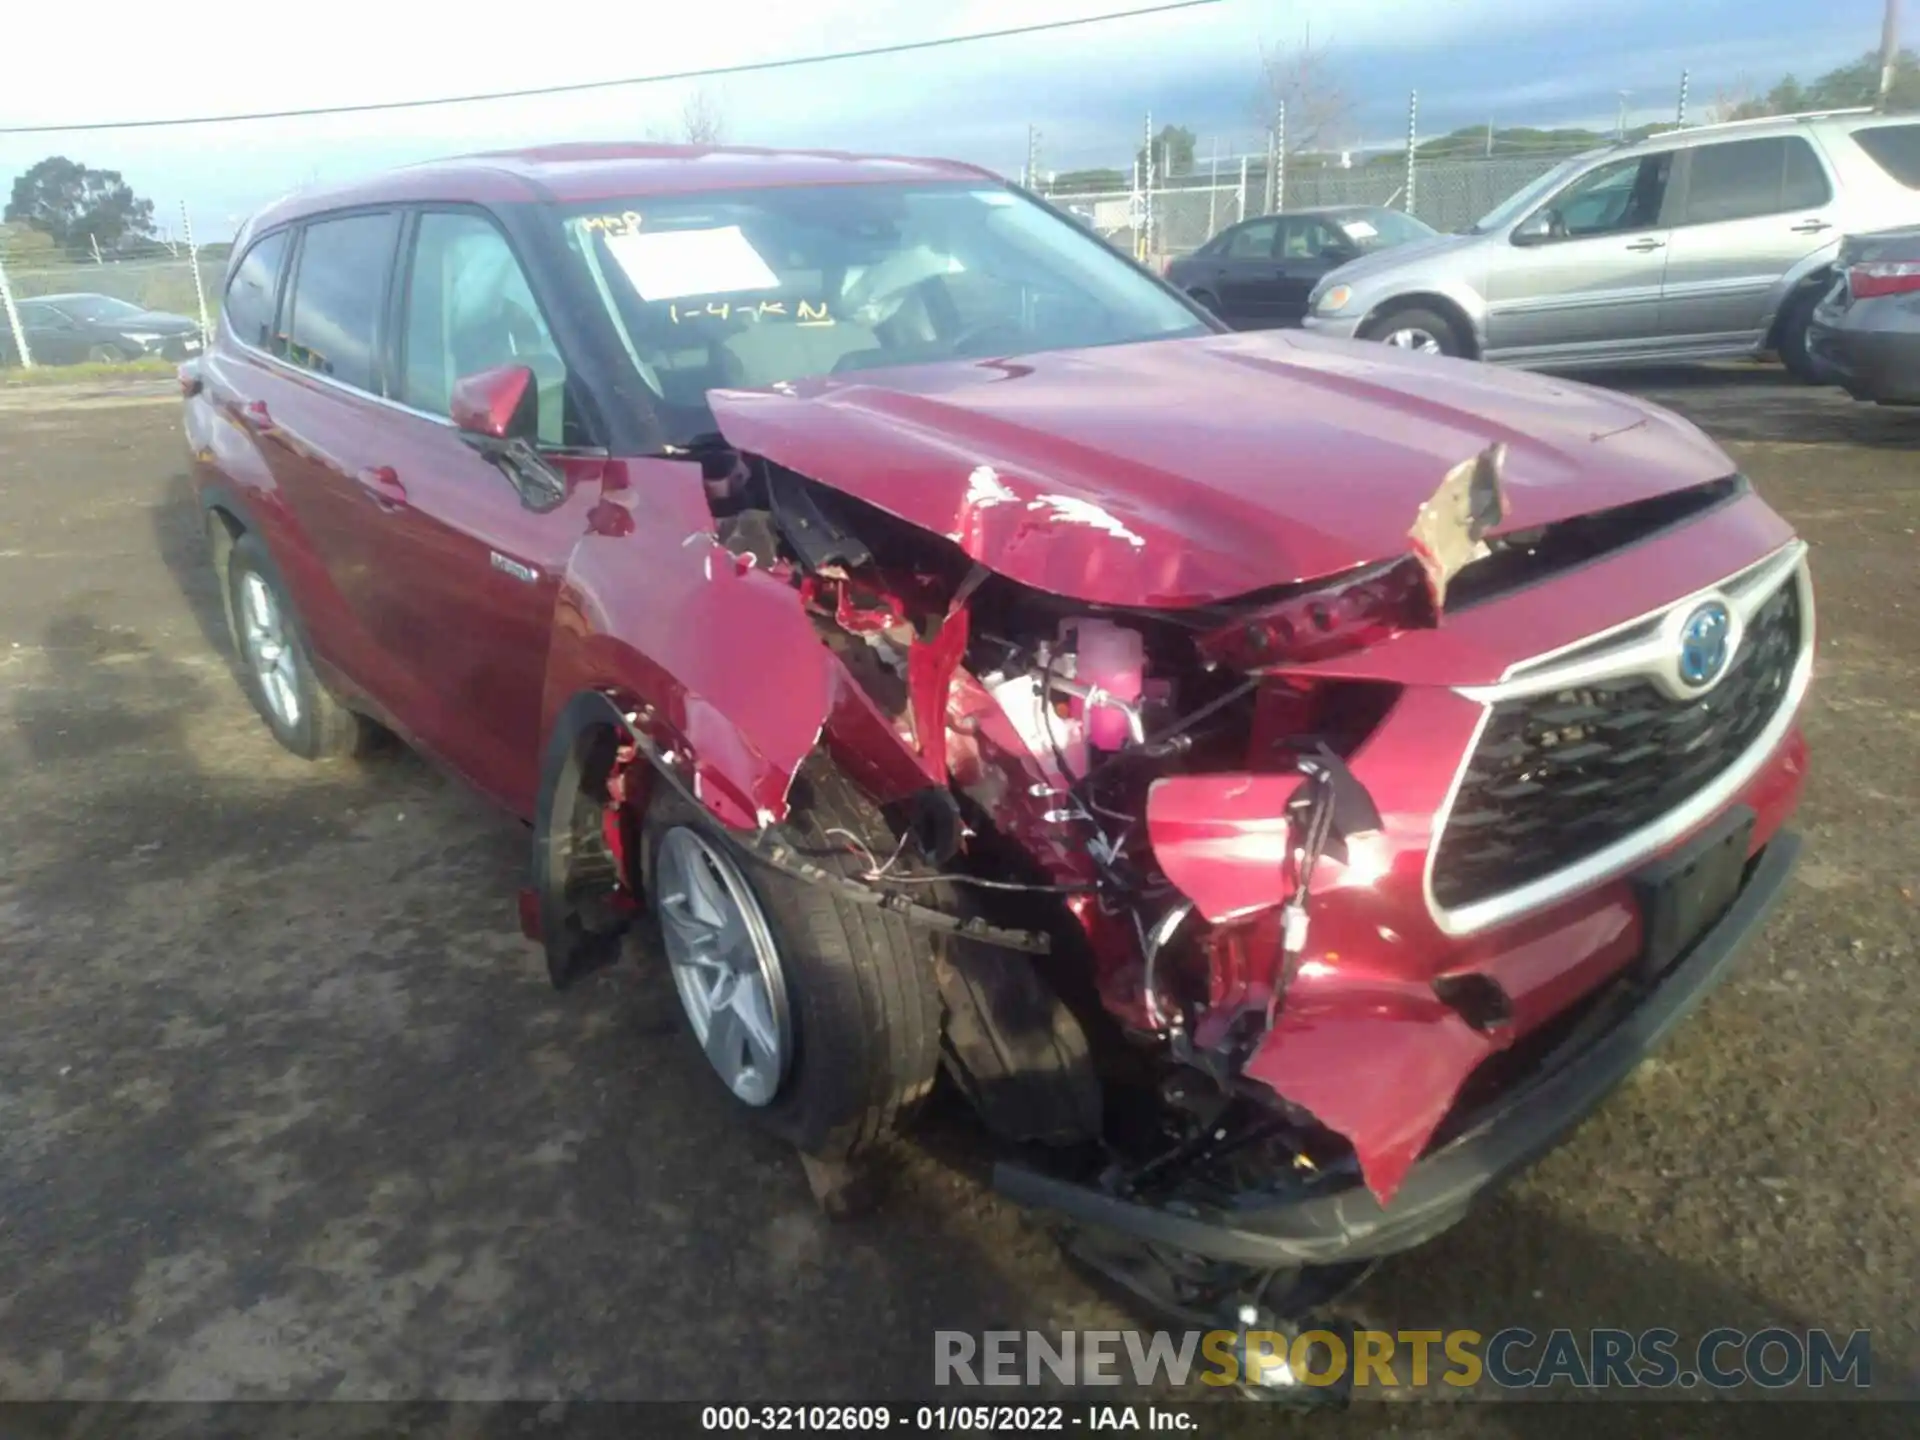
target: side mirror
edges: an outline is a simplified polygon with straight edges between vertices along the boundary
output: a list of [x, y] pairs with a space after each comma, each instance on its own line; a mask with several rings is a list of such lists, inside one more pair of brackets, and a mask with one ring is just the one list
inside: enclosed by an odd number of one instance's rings
[[450, 417], [459, 431], [500, 441], [534, 441], [538, 430], [538, 392], [532, 368], [507, 364], [460, 377], [453, 386], [450, 399]]
[[1555, 224], [1556, 216], [1552, 210], [1541, 210], [1531, 216], [1513, 230], [1511, 237], [1512, 244], [1523, 246], [1540, 244], [1555, 238], [1556, 228]]

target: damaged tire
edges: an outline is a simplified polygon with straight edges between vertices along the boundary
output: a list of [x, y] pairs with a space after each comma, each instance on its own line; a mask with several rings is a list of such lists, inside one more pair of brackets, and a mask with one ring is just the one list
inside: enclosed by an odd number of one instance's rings
[[338, 702], [321, 683], [299, 619], [264, 545], [253, 534], [238, 535], [226, 560], [226, 595], [228, 616], [244, 689], [280, 745], [301, 758], [315, 760], [363, 753], [377, 733], [371, 723]]
[[[853, 1158], [894, 1132], [928, 1094], [940, 1061], [941, 1019], [939, 995], [924, 941], [899, 918], [762, 864], [732, 841], [704, 810], [662, 784], [647, 811], [643, 832], [646, 890], [684, 1012], [709, 1064], [738, 1099], [805, 1155], [830, 1162]], [[793, 786], [786, 839], [817, 864], [854, 875], [864, 864], [832, 830], [849, 832], [868, 844], [891, 843], [876, 811], [844, 777], [823, 762], [806, 765]]]

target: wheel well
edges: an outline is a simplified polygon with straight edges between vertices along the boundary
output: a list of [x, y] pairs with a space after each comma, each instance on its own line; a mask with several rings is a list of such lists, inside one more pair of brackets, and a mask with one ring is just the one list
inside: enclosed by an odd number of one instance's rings
[[1802, 279], [1780, 305], [1773, 319], [1766, 339], [1765, 348], [1771, 349], [1777, 347], [1783, 326], [1795, 305], [1810, 291], [1822, 291], [1834, 282], [1835, 272], [1832, 266], [1822, 266]]
[[1448, 319], [1462, 340], [1467, 358], [1478, 358], [1480, 350], [1477, 334], [1469, 316], [1458, 303], [1443, 295], [1423, 292], [1398, 296], [1383, 302], [1369, 313], [1358, 328], [1358, 333], [1364, 334], [1379, 322], [1394, 314], [1411, 309], [1425, 309], [1433, 311]]
[[238, 654], [238, 634], [232, 607], [229, 577], [231, 555], [235, 544], [247, 531], [238, 518], [219, 506], [211, 506], [206, 510], [205, 523], [212, 565], [218, 585], [222, 609], [227, 621], [229, 634]]

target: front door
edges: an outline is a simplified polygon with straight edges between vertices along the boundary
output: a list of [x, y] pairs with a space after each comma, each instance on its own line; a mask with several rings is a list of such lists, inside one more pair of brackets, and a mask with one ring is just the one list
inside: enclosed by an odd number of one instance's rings
[[1802, 260], [1839, 239], [1831, 180], [1812, 144], [1801, 135], [1706, 143], [1682, 153], [1676, 172], [1677, 222], [1671, 237], [1662, 306], [1662, 326], [1677, 343], [1695, 346], [1753, 348], [1759, 346], [1771, 299], [1781, 281]]
[[1281, 270], [1275, 254], [1280, 225], [1279, 217], [1262, 217], [1235, 228], [1219, 255], [1214, 280], [1223, 318], [1237, 327], [1252, 328], [1273, 324], [1278, 311]]
[[1545, 364], [1559, 357], [1590, 359], [1610, 348], [1630, 352], [1659, 344], [1660, 310], [1670, 231], [1663, 222], [1673, 155], [1666, 152], [1603, 163], [1574, 180], [1510, 231], [1507, 248], [1492, 256], [1488, 273], [1487, 358]]

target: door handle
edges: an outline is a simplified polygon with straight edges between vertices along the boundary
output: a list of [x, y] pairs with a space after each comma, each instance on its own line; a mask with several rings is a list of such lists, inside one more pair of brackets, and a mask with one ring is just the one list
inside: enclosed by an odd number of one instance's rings
[[1829, 223], [1816, 218], [1807, 220], [1791, 227], [1793, 233], [1808, 234], [1816, 234], [1832, 227]]
[[1625, 247], [1627, 250], [1640, 253], [1649, 253], [1664, 248], [1664, 242], [1655, 239], [1647, 238], [1632, 243]]
[[407, 493], [395, 470], [389, 466], [378, 466], [361, 469], [356, 476], [356, 480], [372, 497], [376, 505], [384, 511], [393, 511], [404, 508], [407, 504]]

